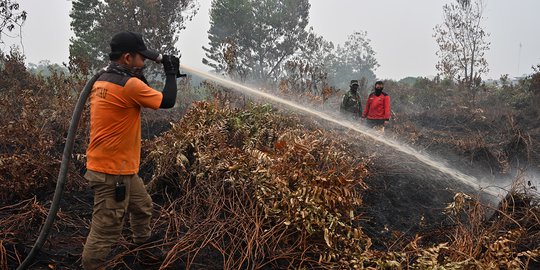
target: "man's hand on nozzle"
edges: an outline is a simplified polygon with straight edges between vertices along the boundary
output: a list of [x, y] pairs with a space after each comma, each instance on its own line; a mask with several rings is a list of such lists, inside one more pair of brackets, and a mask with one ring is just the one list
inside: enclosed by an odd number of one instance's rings
[[175, 56], [171, 55], [163, 55], [163, 57], [161, 61], [163, 65], [165, 74], [168, 75], [174, 75], [176, 76], [179, 72], [179, 58]]

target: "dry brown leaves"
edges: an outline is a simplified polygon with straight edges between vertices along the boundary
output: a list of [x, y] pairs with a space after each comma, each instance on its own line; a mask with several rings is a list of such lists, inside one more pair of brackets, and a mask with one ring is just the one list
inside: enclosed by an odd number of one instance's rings
[[[62, 150], [73, 107], [78, 95], [77, 89], [81, 89], [80, 84], [74, 79], [61, 74], [54, 74], [46, 79], [28, 73], [19, 59], [13, 56], [2, 59], [4, 63], [3, 69], [0, 69], [0, 201], [6, 204], [22, 199], [30, 198], [54, 186], [62, 156]], [[77, 162], [77, 168], [73, 168], [70, 175], [72, 180], [69, 185], [76, 183], [81, 179], [78, 175], [78, 170], [83, 166], [82, 162]], [[85, 139], [83, 135], [81, 140], [76, 143], [75, 153], [82, 153], [85, 146]], [[81, 125], [80, 133], [84, 135], [87, 125]]]
[[218, 107], [208, 103], [199, 103], [166, 135], [155, 140], [146, 161], [154, 164], [154, 176], [150, 186], [169, 199], [162, 214], [167, 218], [167, 241], [174, 243], [161, 267], [175, 265], [176, 260], [182, 260], [188, 265], [196, 261], [198, 254], [217, 254], [224, 259], [220, 268], [243, 268], [256, 269], [265, 267], [278, 268], [301, 267], [350, 267], [361, 264], [360, 255], [370, 248], [370, 240], [356, 224], [359, 218], [355, 210], [362, 204], [360, 193], [365, 187], [363, 180], [367, 173], [366, 161], [354, 158], [347, 143], [329, 133], [316, 128], [302, 125], [295, 116], [282, 116], [267, 105], [253, 106], [245, 110]]

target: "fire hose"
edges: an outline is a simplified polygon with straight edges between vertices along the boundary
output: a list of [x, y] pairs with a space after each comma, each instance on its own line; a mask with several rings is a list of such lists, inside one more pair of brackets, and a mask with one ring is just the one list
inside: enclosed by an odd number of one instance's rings
[[67, 177], [68, 167], [70, 162], [77, 128], [88, 97], [94, 83], [106, 70], [101, 70], [92, 77], [86, 84], [82, 92], [81, 92], [72, 116], [64, 148], [61, 165], [57, 180], [54, 196], [46, 219], [38, 237], [31, 250], [28, 255], [17, 269], [18, 270], [26, 270], [32, 262], [35, 256], [38, 254], [47, 238], [54, 221], [60, 205], [60, 201], [62, 197]]

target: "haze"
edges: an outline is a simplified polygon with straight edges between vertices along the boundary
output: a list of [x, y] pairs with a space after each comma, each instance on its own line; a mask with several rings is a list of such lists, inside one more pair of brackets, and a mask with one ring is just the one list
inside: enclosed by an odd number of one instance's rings
[[[433, 27], [442, 22], [442, 6], [450, 1], [419, 0], [413, 1], [388, 0], [378, 1], [360, 1], [350, 0], [328, 1], [311, 1], [310, 25], [318, 33], [336, 44], [344, 43], [348, 35], [356, 31], [367, 31], [380, 66], [375, 73], [379, 79], [399, 79], [409, 76], [432, 76], [437, 74], [435, 67], [437, 46], [433, 37]], [[487, 55], [490, 71], [486, 78], [497, 79], [503, 74], [509, 74], [512, 78], [533, 72], [531, 67], [540, 64], [540, 35], [537, 28], [540, 24], [540, 17], [536, 14], [540, 7], [540, 1], [534, 0], [506, 1], [502, 0], [486, 0], [484, 27], [490, 34], [491, 49]], [[36, 63], [42, 60], [49, 60], [53, 63], [67, 62], [69, 53], [69, 39], [72, 35], [70, 28], [70, 19], [71, 1], [61, 0], [48, 1], [36, 0], [21, 0], [21, 9], [28, 11], [28, 18], [22, 30], [22, 38], [4, 38], [6, 44], [0, 45], [5, 52], [14, 44], [24, 49], [27, 62]], [[177, 46], [182, 53], [182, 63], [203, 70], [210, 70], [200, 62], [204, 54], [202, 47], [208, 44], [207, 33], [209, 26], [208, 12], [211, 0], [201, 0], [199, 11], [192, 21], [186, 23], [186, 29], [181, 32], [180, 41]]]

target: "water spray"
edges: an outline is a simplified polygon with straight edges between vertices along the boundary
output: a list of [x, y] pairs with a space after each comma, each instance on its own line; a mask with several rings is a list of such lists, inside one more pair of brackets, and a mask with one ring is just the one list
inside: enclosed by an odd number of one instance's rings
[[297, 103], [255, 89], [213, 74], [206, 73], [181, 64], [180, 66], [185, 72], [209, 79], [225, 87], [231, 88], [242, 93], [258, 96], [263, 98], [295, 109], [350, 129], [369, 137], [374, 140], [385, 144], [401, 152], [414, 157], [423, 163], [471, 187], [479, 190], [496, 197], [500, 195], [498, 188], [490, 187], [484, 187], [480, 186], [480, 181], [474, 177], [465, 174], [455, 169], [450, 168], [442, 163], [434, 160], [424, 154], [420, 153], [413, 148], [402, 145], [396, 141], [385, 138], [371, 130], [361, 129], [358, 125], [351, 122], [338, 120], [337, 118], [327, 114], [301, 105]]

